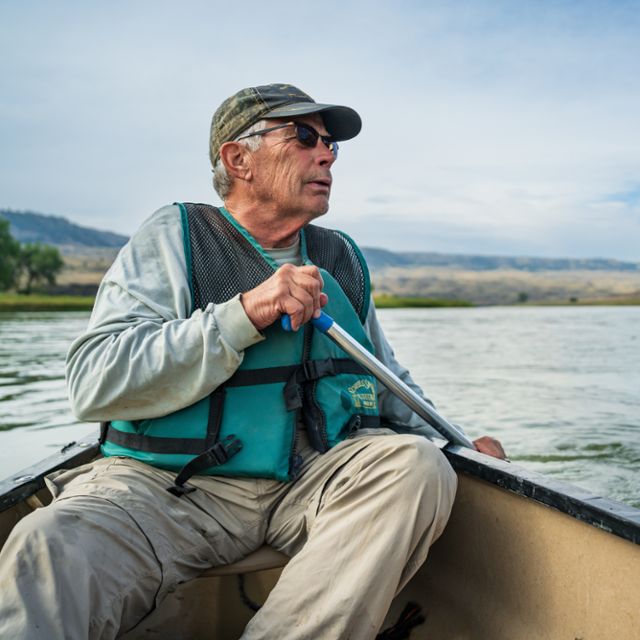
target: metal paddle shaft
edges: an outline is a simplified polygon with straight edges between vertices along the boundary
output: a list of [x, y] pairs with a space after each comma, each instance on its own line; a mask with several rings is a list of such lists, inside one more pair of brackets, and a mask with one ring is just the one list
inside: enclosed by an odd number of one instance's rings
[[[458, 428], [451, 424], [436, 412], [434, 408], [415, 392], [404, 382], [353, 338], [328, 315], [322, 312], [320, 317], [311, 321], [314, 326], [331, 339], [355, 361], [371, 374], [390, 391], [435, 429], [446, 439], [451, 443], [475, 449], [473, 444]], [[282, 316], [282, 325], [287, 331], [291, 329], [289, 316]]]

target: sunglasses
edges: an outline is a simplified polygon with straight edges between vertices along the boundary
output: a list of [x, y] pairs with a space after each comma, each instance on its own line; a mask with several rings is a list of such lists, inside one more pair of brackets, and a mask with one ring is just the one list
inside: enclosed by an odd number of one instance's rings
[[237, 141], [250, 137], [264, 134], [291, 126], [295, 127], [295, 137], [299, 143], [308, 148], [315, 148], [319, 138], [323, 143], [331, 152], [335, 159], [338, 154], [338, 143], [333, 140], [331, 136], [326, 136], [319, 134], [312, 126], [302, 123], [290, 122], [283, 124], [268, 128], [236, 138]]

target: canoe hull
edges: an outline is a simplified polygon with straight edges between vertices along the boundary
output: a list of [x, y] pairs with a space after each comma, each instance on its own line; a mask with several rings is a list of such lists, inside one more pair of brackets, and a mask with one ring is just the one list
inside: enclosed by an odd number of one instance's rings
[[[598, 639], [637, 640], [640, 627], [640, 546], [596, 528], [549, 507], [511, 493], [469, 476], [461, 475], [457, 500], [445, 533], [432, 547], [428, 560], [395, 600], [385, 622], [385, 627], [394, 623], [407, 602], [415, 602], [422, 606], [427, 622], [413, 630], [411, 640], [509, 640]], [[238, 639], [252, 612], [240, 599], [236, 576], [211, 576], [197, 579], [181, 587], [167, 598], [162, 609], [155, 612], [122, 640], [148, 640], [163, 632], [172, 637]], [[245, 575], [245, 589], [252, 600], [263, 603], [279, 575], [280, 569]]]
[[[451, 518], [443, 536], [433, 545], [426, 563], [394, 601], [384, 626], [394, 623], [407, 602], [412, 601], [422, 606], [427, 621], [412, 632], [412, 640], [473, 640], [598, 639], [637, 640], [640, 627], [640, 511], [530, 473], [514, 465], [488, 459], [475, 452], [453, 448], [445, 451], [458, 474], [459, 488]], [[125, 640], [164, 637], [237, 639], [253, 613], [241, 599], [236, 575], [216, 575], [223, 572], [218, 568], [178, 588], [136, 628], [123, 636]], [[98, 450], [79, 443], [80, 450], [38, 465], [19, 482], [9, 479], [0, 486], [0, 545], [18, 520], [38, 505], [32, 496], [46, 502], [46, 492], [42, 488], [42, 476], [57, 467], [81, 464]], [[246, 593], [254, 601], [263, 603], [280, 574], [280, 567], [245, 574]], [[261, 567], [281, 563], [279, 558]]]
[[436, 639], [507, 639], [548, 640], [557, 638], [578, 639], [634, 639], [640, 637], [640, 546], [544, 505], [494, 486], [476, 478], [461, 474], [456, 502], [445, 533], [434, 545], [425, 565], [397, 599], [397, 607], [410, 599], [422, 604], [427, 614], [423, 638]]

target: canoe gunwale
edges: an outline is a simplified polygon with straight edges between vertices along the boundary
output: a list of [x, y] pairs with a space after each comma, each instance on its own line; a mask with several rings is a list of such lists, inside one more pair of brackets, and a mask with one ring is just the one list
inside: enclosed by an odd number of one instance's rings
[[72, 442], [62, 447], [58, 452], [19, 472], [5, 479], [0, 481], [0, 513], [9, 509], [45, 487], [44, 477], [57, 470], [65, 468], [70, 469], [87, 463], [99, 454], [99, 443], [94, 435], [81, 440]]
[[[483, 480], [493, 485], [558, 510], [574, 518], [640, 545], [640, 510], [620, 502], [598, 495], [569, 483], [527, 470], [515, 464], [492, 458], [467, 448], [447, 444], [442, 450], [455, 470]], [[90, 461], [99, 453], [99, 444], [94, 435], [66, 445], [59, 452], [0, 482], [0, 513], [13, 507], [45, 487], [44, 477], [58, 469], [75, 467]]]
[[448, 445], [443, 448], [443, 452], [455, 470], [488, 482], [493, 485], [558, 510], [574, 518], [637, 544], [640, 544], [640, 509], [615, 500], [598, 495], [575, 485], [527, 470], [515, 464], [493, 458], [464, 447]]

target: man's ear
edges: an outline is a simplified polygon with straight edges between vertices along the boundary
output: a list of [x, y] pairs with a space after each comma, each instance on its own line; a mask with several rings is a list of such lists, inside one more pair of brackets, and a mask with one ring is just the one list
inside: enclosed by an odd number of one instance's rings
[[252, 176], [251, 165], [249, 161], [249, 154], [246, 147], [236, 142], [231, 141], [223, 144], [220, 149], [220, 157], [227, 170], [228, 174], [234, 178], [242, 180], [249, 180]]

